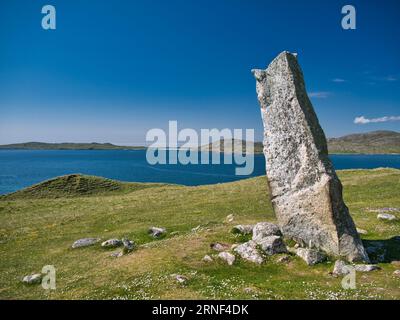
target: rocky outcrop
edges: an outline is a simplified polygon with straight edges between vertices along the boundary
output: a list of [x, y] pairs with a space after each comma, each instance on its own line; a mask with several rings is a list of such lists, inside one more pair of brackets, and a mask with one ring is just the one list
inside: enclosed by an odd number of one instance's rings
[[298, 256], [304, 260], [307, 264], [311, 266], [322, 262], [326, 260], [326, 255], [318, 250], [306, 248], [299, 248], [295, 250], [297, 255]]
[[282, 234], [278, 226], [272, 223], [268, 222], [260, 222], [255, 225], [253, 229], [253, 235], [252, 240], [253, 240], [258, 243], [258, 242], [262, 241], [265, 237], [274, 236], [282, 236]]
[[282, 253], [286, 253], [288, 252], [286, 246], [283, 241], [281, 237], [277, 236], [270, 236], [266, 237], [260, 241], [258, 243], [263, 252], [268, 255], [272, 255]]
[[327, 144], [325, 136], [307, 94], [302, 72], [297, 60], [297, 55], [286, 52], [282, 52], [278, 57], [274, 59], [266, 70], [252, 70], [256, 80], [256, 88], [264, 125], [264, 151], [266, 159], [267, 176], [272, 204], [281, 230], [284, 236], [292, 239], [304, 246], [320, 249], [331, 255], [343, 258], [350, 261], [369, 261], [368, 257], [357, 232], [356, 228], [342, 197], [342, 186], [328, 157]]
[[235, 252], [240, 255], [242, 259], [255, 263], [259, 264], [263, 263], [264, 259], [258, 251], [257, 244], [255, 241], [249, 240], [251, 241], [249, 241], [238, 246], [234, 249]]

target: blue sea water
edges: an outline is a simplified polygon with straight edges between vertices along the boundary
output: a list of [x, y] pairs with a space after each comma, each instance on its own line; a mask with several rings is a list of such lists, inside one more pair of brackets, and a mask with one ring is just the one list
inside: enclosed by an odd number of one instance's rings
[[[0, 150], [0, 194], [5, 194], [57, 176], [74, 173], [79, 173], [104, 177], [124, 181], [173, 183], [187, 185], [198, 185], [220, 183], [233, 181], [250, 177], [248, 176], [235, 176], [235, 165], [157, 165], [153, 166], [146, 163], [146, 150], [109, 150], [105, 151], [97, 150]], [[390, 167], [400, 169], [400, 155], [332, 155], [331, 158], [336, 169], [348, 169]], [[255, 155], [254, 171], [251, 176], [257, 176], [265, 174], [265, 161], [263, 155]]]

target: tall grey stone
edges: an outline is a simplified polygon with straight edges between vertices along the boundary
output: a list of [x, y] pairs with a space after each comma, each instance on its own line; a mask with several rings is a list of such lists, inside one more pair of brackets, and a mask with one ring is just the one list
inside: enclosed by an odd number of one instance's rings
[[286, 236], [305, 246], [322, 250], [331, 255], [341, 257], [350, 261], [369, 261], [368, 257], [357, 232], [356, 228], [342, 197], [342, 186], [328, 157], [326, 138], [307, 94], [302, 72], [297, 59], [297, 55], [285, 51], [278, 55], [271, 63], [266, 70], [252, 70], [256, 80], [256, 88], [264, 126], [264, 152], [266, 160], [267, 176], [272, 204], [282, 232]]

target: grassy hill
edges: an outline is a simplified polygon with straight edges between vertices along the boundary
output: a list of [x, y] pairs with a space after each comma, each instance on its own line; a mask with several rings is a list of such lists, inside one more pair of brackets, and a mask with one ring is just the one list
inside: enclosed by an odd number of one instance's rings
[[[293, 255], [288, 264], [278, 263], [279, 255], [270, 257], [263, 265], [256, 265], [240, 260], [230, 267], [217, 260], [211, 263], [201, 262], [204, 254], [212, 254], [210, 243], [220, 241], [232, 244], [246, 240], [229, 232], [234, 224], [275, 220], [268, 198], [265, 176], [230, 183], [193, 187], [174, 185], [154, 185], [148, 188], [91, 177], [77, 176], [62, 177], [20, 192], [0, 200], [0, 299], [156, 299], [232, 298], [255, 299], [400, 299], [400, 279], [392, 274], [396, 267], [389, 262], [395, 259], [400, 260], [400, 247], [393, 237], [400, 235], [400, 222], [379, 222], [373, 209], [389, 207], [400, 208], [400, 170], [391, 169], [353, 170], [340, 171], [339, 175], [344, 185], [344, 196], [357, 226], [369, 232], [362, 237], [366, 244], [383, 243], [387, 248], [387, 262], [379, 264], [383, 270], [357, 275], [357, 289], [348, 291], [341, 288], [341, 278], [335, 278], [329, 274], [333, 267], [333, 261], [310, 267]], [[106, 250], [98, 246], [71, 250], [71, 244], [77, 239], [87, 237], [99, 237], [105, 239], [125, 236], [139, 243], [139, 248], [131, 254], [118, 258], [109, 257], [113, 250]], [[26, 286], [21, 283], [21, 276], [40, 271], [43, 265], [54, 265], [57, 271], [57, 290], [45, 291], [40, 286]], [[168, 228], [168, 236], [156, 241], [147, 234], [147, 228], [154, 225]], [[170, 276], [177, 273], [185, 275], [190, 279], [186, 285], [179, 284]], [[231, 224], [224, 221], [228, 214], [234, 214], [234, 220]], [[92, 191], [89, 195], [85, 180], [90, 182]], [[400, 219], [400, 213], [393, 212]]]
[[358, 134], [347, 135], [340, 138], [334, 138], [328, 139], [328, 148], [330, 153], [354, 153], [375, 154], [379, 154], [400, 153], [400, 133], [393, 131], [375, 131], [371, 132]]
[[11, 144], [4, 145], [0, 145], [0, 149], [8, 149], [25, 150], [23, 149], [32, 150], [127, 150], [144, 149], [145, 147], [118, 146], [110, 143], [54, 143], [32, 142], [25, 143]]
[[146, 183], [133, 183], [123, 182], [92, 176], [77, 174], [71, 174], [69, 175], [63, 176], [48, 180], [16, 192], [6, 195], [0, 196], [0, 199], [5, 199], [9, 200], [13, 199], [26, 199], [57, 198], [76, 197], [94, 195], [110, 195], [118, 193], [124, 193], [154, 187], [162, 186], [164, 184]]
[[[366, 133], [348, 135], [338, 138], [331, 138], [327, 139], [329, 154], [340, 154], [344, 153], [361, 154], [400, 154], [400, 133], [393, 131], [374, 131]], [[224, 140], [222, 140], [199, 147], [201, 151], [219, 151], [224, 152], [225, 147]], [[244, 141], [235, 139], [231, 139], [227, 144], [228, 150], [232, 150], [235, 145], [240, 150], [246, 151], [246, 146]], [[255, 142], [254, 147], [254, 153], [259, 154], [263, 152], [263, 146], [262, 142]]]

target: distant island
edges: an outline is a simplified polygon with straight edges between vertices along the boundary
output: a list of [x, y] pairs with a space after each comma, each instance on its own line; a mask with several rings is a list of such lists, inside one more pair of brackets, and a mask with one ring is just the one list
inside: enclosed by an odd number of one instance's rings
[[120, 146], [109, 143], [56, 143], [31, 142], [25, 143], [12, 144], [4, 145], [0, 145], [0, 149], [28, 150], [135, 150], [146, 149], [142, 146]]
[[[352, 134], [337, 138], [327, 138], [329, 154], [400, 154], [400, 133], [395, 131], [371, 131], [373, 132]], [[0, 149], [27, 150], [145, 150], [146, 146], [121, 146], [108, 143], [53, 143], [31, 142], [12, 144], [4, 145], [0, 145]], [[198, 150], [205, 151], [217, 151], [224, 152], [224, 139], [216, 142], [201, 146]], [[226, 142], [230, 150], [233, 143], [235, 149], [238, 148], [246, 151], [246, 146], [245, 141], [232, 139]], [[264, 151], [262, 142], [254, 142], [254, 154], [260, 154]]]
[[[373, 131], [371, 132], [347, 135], [339, 138], [327, 138], [329, 154], [400, 154], [400, 133], [393, 131]], [[224, 152], [224, 140], [220, 140], [200, 147], [200, 151], [217, 151]], [[232, 150], [232, 144], [234, 149], [247, 151], [245, 141], [233, 139], [231, 141], [227, 141], [227, 145], [228, 149]], [[259, 154], [263, 152], [263, 142], [254, 142], [254, 153]]]

